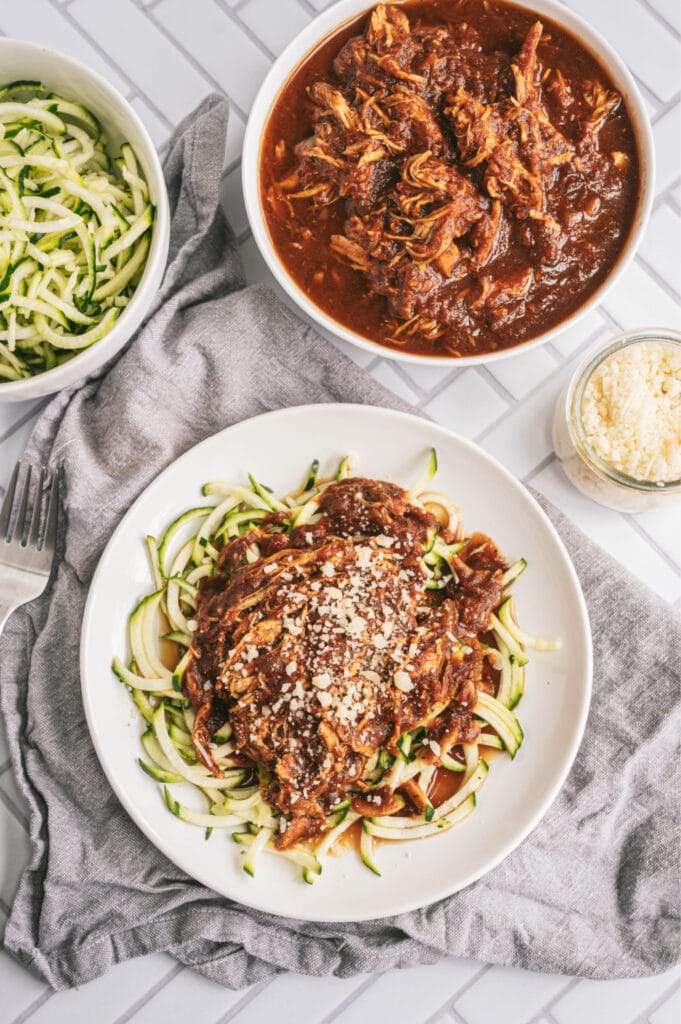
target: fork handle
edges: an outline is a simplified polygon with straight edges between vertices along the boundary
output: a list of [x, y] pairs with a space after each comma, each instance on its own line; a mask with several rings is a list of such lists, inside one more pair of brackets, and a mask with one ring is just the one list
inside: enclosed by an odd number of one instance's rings
[[14, 610], [14, 606], [10, 606], [0, 603], [0, 634], [2, 634], [5, 625], [9, 617], [15, 609]]

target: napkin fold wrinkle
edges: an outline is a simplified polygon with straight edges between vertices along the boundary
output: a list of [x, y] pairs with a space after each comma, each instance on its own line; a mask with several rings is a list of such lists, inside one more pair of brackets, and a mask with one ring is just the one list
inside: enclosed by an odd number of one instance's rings
[[219, 192], [228, 114], [226, 100], [212, 95], [176, 129], [165, 163], [172, 215], [169, 265], [157, 300], [133, 344], [91, 377], [54, 397], [36, 423], [26, 454], [36, 464], [63, 466], [65, 520], [55, 577], [43, 597], [13, 614], [0, 641], [0, 696], [14, 773], [30, 810], [31, 860], [20, 881], [5, 933], [5, 946], [57, 990], [83, 984], [125, 959], [162, 950], [220, 984], [235, 989], [267, 979], [283, 970], [340, 977], [426, 963], [456, 955], [536, 970], [598, 978], [628, 977], [662, 972], [678, 961], [681, 950], [681, 867], [678, 841], [681, 752], [679, 748], [681, 638], [678, 621], [668, 608], [538, 495], [571, 554], [586, 596], [595, 640], [594, 695], [585, 737], [567, 783], [540, 825], [502, 864], [472, 886], [437, 904], [389, 919], [351, 924], [316, 924], [268, 916], [225, 899], [189, 878], [152, 846], [123, 810], [104, 777], [88, 733], [80, 696], [79, 657], [80, 629], [89, 583], [105, 545], [130, 504], [157, 474], [190, 447], [224, 427], [273, 408], [320, 402], [355, 402], [409, 409], [293, 314], [266, 287], [246, 287], [236, 245], [220, 209]]

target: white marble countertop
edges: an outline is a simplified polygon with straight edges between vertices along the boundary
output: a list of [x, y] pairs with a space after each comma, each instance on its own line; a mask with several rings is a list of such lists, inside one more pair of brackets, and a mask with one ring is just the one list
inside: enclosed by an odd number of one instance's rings
[[[568, 4], [592, 21], [618, 49], [637, 79], [653, 123], [658, 162], [656, 196], [650, 225], [635, 260], [595, 313], [542, 349], [484, 367], [443, 372], [435, 367], [403, 366], [339, 344], [375, 378], [455, 431], [471, 436], [522, 479], [545, 493], [597, 541], [672, 605], [681, 607], [679, 513], [671, 508], [630, 517], [598, 507], [577, 493], [565, 479], [550, 446], [550, 418], [555, 399], [574, 362], [589, 345], [622, 329], [652, 324], [678, 325], [681, 288], [681, 6], [678, 0], [569, 0]], [[681, 1019], [681, 971], [676, 969], [654, 978], [600, 982], [534, 974], [449, 957], [438, 965], [345, 980], [312, 978], [291, 974], [241, 992], [227, 991], [184, 968], [164, 954], [124, 963], [102, 978], [75, 991], [55, 994], [4, 951], [0, 951], [0, 1020], [9, 1024], [82, 1024], [133, 1021], [137, 1024], [173, 1024], [193, 1014], [203, 1023], [259, 1024], [273, 1018], [280, 1024], [362, 1024], [390, 1019], [395, 1024], [489, 1024], [494, 1017], [508, 1024], [675, 1024]], [[225, 91], [233, 102], [223, 180], [224, 205], [239, 241], [249, 280], [271, 280], [249, 233], [240, 188], [240, 151], [247, 114], [258, 86], [273, 59], [329, 0], [4, 0], [0, 5], [0, 33], [53, 46], [95, 67], [131, 101], [161, 149], [175, 124], [210, 90]], [[0, 929], [7, 915], [19, 873], [29, 853], [25, 809], [15, 787], [4, 739], [0, 735]], [[0, 406], [0, 496], [44, 402]]]

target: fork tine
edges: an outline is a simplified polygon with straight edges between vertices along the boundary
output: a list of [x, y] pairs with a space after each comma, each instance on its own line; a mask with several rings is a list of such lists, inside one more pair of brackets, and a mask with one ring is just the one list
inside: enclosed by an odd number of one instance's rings
[[20, 543], [23, 539], [26, 524], [32, 472], [32, 466], [29, 464], [26, 469], [19, 507], [15, 522], [13, 534], [13, 540]]
[[58, 468], [51, 476], [51, 482], [48, 511], [45, 532], [42, 549], [50, 553], [54, 552], [57, 534], [59, 502], [59, 482], [60, 474]]
[[27, 543], [29, 547], [36, 548], [38, 545], [40, 534], [41, 513], [43, 505], [43, 490], [45, 478], [45, 471], [41, 466], [36, 492], [31, 520], [30, 530]]
[[15, 491], [21, 463], [17, 462], [10, 480], [0, 512], [0, 539], [6, 539], [9, 532], [9, 527], [14, 499]]

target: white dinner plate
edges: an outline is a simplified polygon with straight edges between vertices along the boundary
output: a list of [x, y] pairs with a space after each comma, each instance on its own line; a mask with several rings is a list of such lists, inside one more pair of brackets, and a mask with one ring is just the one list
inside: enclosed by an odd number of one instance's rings
[[[267, 912], [315, 921], [344, 921], [380, 918], [432, 903], [474, 882], [505, 858], [537, 824], [557, 794], [575, 757], [587, 716], [591, 685], [591, 641], [586, 608], [574, 569], [559, 538], [537, 503], [512, 475], [472, 443], [428, 421], [393, 411], [354, 405], [316, 405], [274, 411], [236, 425], [200, 443], [160, 474], [129, 509], [106, 548], [92, 582], [84, 617], [81, 650], [82, 695], [91, 735], [104, 771], [123, 806], [155, 846], [191, 876], [230, 899]], [[526, 738], [514, 761], [503, 755], [494, 759], [474, 814], [450, 832], [420, 841], [380, 845], [376, 851], [382, 877], [367, 871], [354, 851], [325, 860], [323, 873], [311, 887], [300, 882], [291, 863], [264, 854], [252, 879], [241, 869], [239, 848], [227, 832], [215, 832], [207, 843], [203, 831], [172, 816], [165, 805], [160, 787], [138, 768], [142, 723], [127, 690], [109, 671], [113, 655], [127, 657], [127, 619], [137, 600], [151, 589], [144, 539], [148, 533], [158, 535], [169, 521], [199, 498], [201, 485], [210, 479], [244, 480], [249, 470], [281, 495], [297, 486], [313, 458], [320, 458], [322, 471], [331, 472], [346, 452], [356, 456], [355, 472], [409, 486], [421, 475], [430, 446], [436, 446], [440, 466], [435, 486], [451, 495], [463, 511], [465, 530], [488, 532], [511, 562], [525, 556], [529, 566], [514, 587], [519, 618], [526, 631], [563, 640], [561, 651], [531, 654], [526, 691], [517, 711]]]

